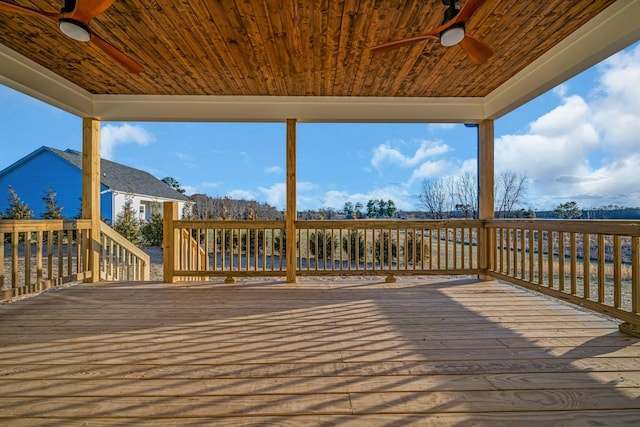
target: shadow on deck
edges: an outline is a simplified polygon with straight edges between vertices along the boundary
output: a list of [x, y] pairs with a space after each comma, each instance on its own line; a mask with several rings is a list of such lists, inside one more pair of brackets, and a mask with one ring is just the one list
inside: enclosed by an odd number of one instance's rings
[[303, 281], [297, 284], [250, 281], [232, 285], [214, 284], [115, 283], [73, 286], [0, 307], [0, 415], [3, 425], [41, 425], [62, 426], [98, 423], [102, 425], [348, 425], [363, 426], [452, 425], [634, 424], [640, 417], [640, 340], [617, 332], [617, 323], [503, 283], [471, 280], [427, 280], [407, 279], [391, 285], [371, 280]]

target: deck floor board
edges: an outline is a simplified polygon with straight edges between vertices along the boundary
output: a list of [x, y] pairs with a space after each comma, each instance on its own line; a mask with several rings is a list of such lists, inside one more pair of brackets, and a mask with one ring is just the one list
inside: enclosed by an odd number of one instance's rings
[[613, 321], [504, 283], [432, 278], [421, 281], [414, 278], [391, 284], [353, 278], [333, 281], [302, 280], [296, 285], [248, 280], [232, 285], [216, 284], [109, 283], [73, 286], [0, 306], [0, 425], [154, 425], [302, 426], [323, 425], [369, 426], [430, 425], [536, 425], [557, 423], [564, 425], [619, 425], [640, 420], [640, 340], [620, 333]]

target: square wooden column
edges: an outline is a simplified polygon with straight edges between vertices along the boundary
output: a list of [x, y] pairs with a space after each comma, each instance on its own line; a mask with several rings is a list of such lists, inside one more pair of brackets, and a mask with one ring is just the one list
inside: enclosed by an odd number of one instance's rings
[[296, 283], [296, 223], [297, 219], [296, 180], [296, 131], [297, 121], [294, 119], [287, 119], [286, 156], [286, 216], [285, 220], [286, 226], [286, 275], [288, 283]]
[[[485, 120], [479, 123], [478, 130], [478, 201], [479, 220], [493, 219], [495, 210], [494, 205], [494, 124], [493, 120]], [[479, 254], [479, 268], [483, 271], [479, 277], [484, 280], [490, 279], [486, 272], [487, 268], [493, 265], [492, 257], [493, 237], [486, 227], [482, 227], [479, 238], [478, 246]]]
[[84, 282], [94, 283], [100, 280], [99, 264], [100, 258], [100, 230], [101, 222], [100, 197], [100, 121], [93, 118], [83, 118], [82, 166], [82, 219], [87, 219], [91, 220], [91, 231], [89, 249], [89, 259], [88, 268], [92, 273], [90, 277], [85, 278]]

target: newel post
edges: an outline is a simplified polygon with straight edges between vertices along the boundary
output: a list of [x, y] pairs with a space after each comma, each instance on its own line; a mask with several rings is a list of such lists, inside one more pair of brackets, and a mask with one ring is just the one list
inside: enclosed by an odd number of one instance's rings
[[485, 280], [491, 278], [487, 273], [487, 269], [493, 265], [492, 255], [494, 252], [492, 247], [493, 243], [492, 236], [488, 228], [484, 225], [484, 221], [494, 218], [494, 121], [492, 120], [482, 120], [478, 126], [478, 207], [479, 219], [483, 221], [480, 231], [478, 246], [479, 269], [481, 270], [480, 279]]
[[166, 283], [175, 283], [174, 272], [176, 261], [175, 246], [176, 242], [174, 226], [174, 220], [178, 219], [178, 202], [164, 202], [163, 207], [163, 281]]
[[286, 275], [288, 283], [296, 283], [297, 280], [296, 275], [296, 226], [297, 216], [296, 187], [296, 131], [297, 121], [294, 119], [287, 119], [286, 144], [286, 216], [285, 220], [286, 226]]
[[101, 211], [100, 213], [100, 121], [94, 118], [90, 118], [84, 117], [83, 122], [82, 161], [82, 209], [81, 218], [91, 220], [91, 226], [89, 252], [89, 263], [88, 268], [91, 272], [90, 277], [85, 277], [84, 282], [91, 283], [97, 283], [100, 279], [100, 274], [99, 267], [101, 246], [100, 241]]

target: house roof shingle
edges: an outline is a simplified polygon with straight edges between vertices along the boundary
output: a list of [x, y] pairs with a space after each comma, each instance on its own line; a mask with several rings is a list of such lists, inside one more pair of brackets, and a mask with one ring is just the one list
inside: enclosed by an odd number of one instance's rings
[[[131, 193], [177, 200], [187, 200], [186, 196], [178, 192], [147, 172], [104, 159], [101, 159], [101, 183], [110, 189], [121, 192], [131, 192]], [[75, 150], [68, 149], [64, 151], [49, 147], [45, 148], [59, 156], [81, 169], [82, 169], [82, 158], [81, 153]]]

